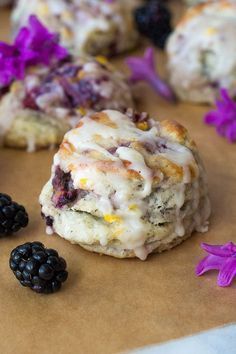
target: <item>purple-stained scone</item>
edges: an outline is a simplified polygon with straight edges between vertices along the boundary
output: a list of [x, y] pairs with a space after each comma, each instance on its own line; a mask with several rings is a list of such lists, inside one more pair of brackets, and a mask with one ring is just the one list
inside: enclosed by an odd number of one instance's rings
[[15, 81], [7, 88], [2, 91], [2, 97], [0, 103], [0, 137], [3, 145], [11, 147], [24, 148], [28, 148], [29, 151], [61, 143], [64, 135], [68, 130], [76, 126], [83, 115], [104, 109], [114, 109], [123, 111], [128, 107], [133, 107], [133, 102], [130, 88], [124, 76], [110, 65], [103, 57], [91, 58], [81, 58], [80, 58], [56, 65], [54, 68], [46, 66], [36, 66], [28, 69], [24, 79], [20, 81]]
[[188, 9], [172, 35], [170, 36], [167, 47], [167, 51], [169, 59], [169, 64], [170, 82], [178, 97], [182, 100], [190, 101], [198, 103], [213, 103], [219, 92], [219, 88], [225, 88], [229, 90], [230, 95], [235, 96], [236, 92], [236, 43], [235, 39], [236, 27], [236, 0], [220, 0], [218, 1], [209, 1], [204, 4], [197, 5]]
[[16, 30], [27, 22], [28, 17], [32, 14], [37, 15], [42, 22], [50, 29], [54, 32], [60, 33], [62, 44], [70, 50], [73, 54], [77, 55], [83, 53], [93, 55], [114, 55], [133, 48], [138, 44], [139, 36], [135, 24], [133, 12], [134, 8], [145, 0], [69, 0], [18, 0], [16, 7], [13, 13], [12, 19], [13, 27]]
[[189, 137], [185, 128], [175, 122], [169, 121], [158, 122], [150, 119], [146, 113], [136, 114], [129, 110], [124, 114], [113, 110], [106, 110], [101, 112], [83, 117], [76, 128], [67, 133], [54, 159], [51, 178], [44, 187], [39, 198], [42, 209], [42, 214], [46, 221], [48, 233], [56, 233], [73, 243], [78, 244], [88, 250], [121, 258], [138, 257], [144, 261], [151, 252], [161, 252], [177, 245], [191, 235], [193, 231], [207, 232], [210, 209], [205, 173], [195, 144]]

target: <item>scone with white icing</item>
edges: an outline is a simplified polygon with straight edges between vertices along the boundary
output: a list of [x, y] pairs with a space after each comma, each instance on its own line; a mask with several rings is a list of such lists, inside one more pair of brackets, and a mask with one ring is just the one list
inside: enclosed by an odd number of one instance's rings
[[180, 99], [200, 103], [213, 103], [221, 87], [228, 89], [230, 94], [234, 96], [236, 92], [236, 43], [235, 39], [236, 27], [236, 2], [228, 0], [221, 0], [214, 2], [210, 2], [192, 7], [188, 10], [169, 39], [167, 47], [169, 62], [170, 81]]
[[29, 15], [36, 14], [41, 21], [52, 31], [60, 33], [62, 45], [66, 47], [73, 53], [77, 55], [83, 53], [94, 55], [100, 54], [107, 55], [114, 55], [125, 51], [134, 48], [138, 41], [139, 36], [135, 26], [133, 11], [134, 7], [136, 7], [144, 0], [134, 0], [130, 1], [122, 0], [73, 0], [69, 1], [65, 0], [19, 0], [13, 13], [12, 20], [14, 30], [16, 30], [26, 23]]
[[42, 209], [42, 214], [46, 221], [48, 233], [56, 233], [73, 243], [78, 244], [88, 250], [121, 258], [137, 257], [143, 260], [152, 252], [161, 252], [177, 245], [190, 236], [193, 231], [207, 232], [210, 209], [205, 173], [195, 144], [189, 137], [185, 128], [175, 122], [169, 121], [158, 122], [148, 118], [147, 113], [136, 114], [129, 110], [125, 114], [112, 110], [107, 110], [96, 114], [88, 115], [81, 119], [77, 127], [67, 133], [54, 159], [51, 178], [44, 187], [39, 198]]
[[20, 148], [28, 148], [29, 151], [54, 145], [60, 144], [65, 133], [76, 125], [84, 114], [105, 109], [114, 109], [123, 111], [128, 107], [133, 107], [133, 102], [130, 88], [124, 76], [116, 70], [102, 57], [92, 58], [80, 58], [61, 64], [53, 69], [49, 67], [41, 66], [29, 68], [27, 73], [22, 81], [16, 81], [12, 83], [7, 92], [3, 91], [0, 103], [0, 138], [1, 142], [4, 146]]
[[[193, 6], [195, 5], [204, 3], [209, 2], [216, 2], [219, 0], [184, 0], [187, 5], [189, 6]], [[235, 0], [231, 0], [231, 2], [235, 2]]]
[[184, 0], [184, 1], [188, 6], [192, 6], [202, 3], [209, 1], [212, 1], [210, 0]]

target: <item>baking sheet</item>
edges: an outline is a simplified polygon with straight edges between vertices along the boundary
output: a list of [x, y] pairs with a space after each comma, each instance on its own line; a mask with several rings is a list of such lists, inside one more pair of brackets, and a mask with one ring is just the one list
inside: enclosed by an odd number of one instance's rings
[[[45, 236], [45, 223], [41, 220], [38, 199], [41, 188], [49, 178], [52, 158], [55, 151], [41, 151], [33, 154], [7, 149], [0, 149], [0, 191], [8, 193], [27, 208], [30, 216], [29, 226], [14, 236], [0, 240], [0, 353], [36, 354], [115, 353], [184, 336], [213, 327], [236, 321], [235, 293], [236, 283], [230, 288], [223, 289], [216, 286], [216, 273], [210, 273], [200, 278], [195, 277], [194, 272], [195, 265], [204, 256], [199, 246], [202, 241], [212, 243], [224, 243], [231, 240], [236, 242], [236, 228], [235, 224], [236, 206], [236, 148], [217, 136], [214, 129], [204, 126], [202, 119], [204, 112], [209, 108], [187, 104], [170, 105], [156, 96], [151, 90], [144, 86], [140, 108], [161, 119], [175, 119], [184, 124], [197, 142], [207, 170], [213, 210], [210, 231], [206, 234], [195, 234], [181, 245], [170, 251], [149, 257], [146, 262], [135, 260], [121, 260], [90, 253], [56, 236]], [[68, 262], [69, 278], [59, 293], [47, 296], [37, 294], [20, 286], [8, 267], [8, 259], [11, 250], [19, 244], [36, 240], [41, 241], [48, 247], [57, 249]], [[0, 9], [0, 37], [5, 39], [8, 32], [7, 11]], [[158, 53], [158, 63], [161, 69], [165, 58]], [[116, 64], [123, 68], [123, 59], [117, 59]]]

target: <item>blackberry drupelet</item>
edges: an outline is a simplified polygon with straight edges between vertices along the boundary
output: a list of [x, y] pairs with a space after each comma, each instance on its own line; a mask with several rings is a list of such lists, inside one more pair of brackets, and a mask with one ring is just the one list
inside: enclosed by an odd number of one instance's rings
[[13, 201], [12, 201], [11, 197], [5, 194], [1, 193], [0, 194], [0, 237], [11, 234], [28, 225], [28, 215], [24, 207]]
[[169, 35], [172, 31], [171, 22], [171, 14], [165, 3], [161, 0], [149, 0], [146, 4], [142, 6], [137, 8], [134, 13], [136, 24], [139, 32], [143, 35], [147, 37], [158, 47], [162, 49], [164, 48], [167, 39]]
[[58, 255], [57, 251], [45, 248], [43, 244], [39, 242], [28, 242], [15, 248], [11, 253], [9, 263], [11, 269], [16, 277], [23, 286], [31, 288], [34, 292], [47, 294], [56, 292], [61, 289], [61, 284], [67, 280], [68, 274], [66, 270], [66, 261]]

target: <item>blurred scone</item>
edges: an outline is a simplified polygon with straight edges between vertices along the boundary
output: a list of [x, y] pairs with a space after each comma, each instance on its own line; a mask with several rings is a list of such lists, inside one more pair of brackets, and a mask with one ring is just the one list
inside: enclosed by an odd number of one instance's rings
[[204, 170], [195, 145], [190, 139], [185, 128], [175, 122], [168, 121], [158, 122], [149, 119], [147, 114], [136, 114], [129, 110], [124, 114], [111, 110], [107, 110], [82, 118], [77, 127], [66, 134], [62, 144], [54, 159], [51, 178], [41, 191], [40, 202], [49, 233], [55, 232], [64, 238], [89, 250], [121, 258], [137, 257], [143, 260], [152, 252], [160, 252], [170, 249], [189, 237], [194, 230], [201, 232], [207, 231], [210, 208]]
[[188, 6], [192, 6], [202, 3], [209, 1], [212, 1], [210, 0], [184, 0], [184, 1]]
[[236, 95], [236, 43], [235, 39], [236, 27], [236, 1], [220, 0], [216, 2], [211, 2], [193, 7], [187, 10], [185, 15], [168, 41], [167, 49], [169, 60], [170, 81], [180, 99], [200, 103], [213, 103], [221, 87], [227, 88], [232, 96]]
[[17, 81], [12, 84], [7, 92], [3, 94], [0, 103], [0, 139], [4, 146], [26, 148], [31, 151], [37, 148], [47, 147], [56, 144], [60, 144], [64, 135], [70, 128], [74, 127], [86, 112], [91, 112], [98, 111], [109, 108], [123, 111], [128, 107], [133, 107], [132, 95], [129, 87], [123, 75], [117, 71], [102, 57], [91, 59], [85, 59], [81, 58], [67, 62], [53, 69], [48, 67], [33, 67], [29, 69], [23, 81]]
[[[199, 4], [210, 2], [217, 2], [220, 0], [184, 0], [187, 5], [189, 6], [193, 6]], [[235, 2], [236, 0], [231, 0], [231, 2]]]
[[133, 48], [137, 44], [138, 38], [138, 34], [135, 27], [133, 12], [134, 7], [138, 6], [142, 0], [135, 0], [131, 1], [121, 0], [73, 0], [69, 1], [65, 0], [19, 0], [13, 13], [12, 20], [14, 30], [16, 30], [27, 22], [29, 15], [36, 14], [43, 23], [52, 31], [60, 33], [61, 37], [61, 43], [76, 55], [83, 53], [94, 55], [100, 54], [107, 55], [114, 55]]

